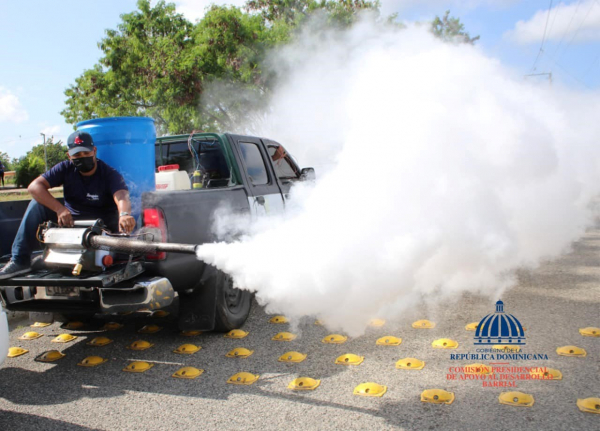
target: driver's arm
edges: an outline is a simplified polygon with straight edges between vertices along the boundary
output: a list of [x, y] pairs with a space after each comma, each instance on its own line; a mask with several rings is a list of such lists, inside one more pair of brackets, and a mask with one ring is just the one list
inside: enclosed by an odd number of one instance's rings
[[[113, 196], [115, 202], [118, 208], [119, 214], [126, 212], [131, 214], [131, 203], [129, 198], [129, 194], [127, 190], [118, 190]], [[135, 219], [130, 215], [125, 216], [119, 216], [119, 231], [127, 233], [131, 233], [135, 227]]]
[[50, 189], [50, 185], [44, 177], [38, 176], [28, 187], [28, 191], [37, 202], [57, 213], [58, 225], [72, 227], [73, 225], [73, 217], [69, 210], [50, 194], [49, 189]]

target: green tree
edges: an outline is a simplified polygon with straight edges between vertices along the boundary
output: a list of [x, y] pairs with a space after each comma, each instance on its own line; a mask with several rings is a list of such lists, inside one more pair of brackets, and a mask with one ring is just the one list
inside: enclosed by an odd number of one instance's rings
[[450, 17], [450, 12], [448, 9], [442, 18], [436, 16], [431, 25], [431, 30], [434, 35], [448, 42], [473, 44], [480, 39], [480, 36], [470, 37], [469, 33], [465, 32], [464, 24], [461, 23], [459, 18]]
[[[45, 164], [44, 145], [40, 144], [35, 146], [24, 156], [18, 162], [15, 167], [16, 173], [16, 183], [18, 187], [27, 187], [31, 182], [45, 171]], [[60, 140], [54, 144], [53, 138], [49, 138], [46, 142], [46, 154], [49, 168], [63, 161], [68, 159], [67, 154], [67, 148]]]
[[0, 162], [4, 165], [5, 171], [9, 171], [12, 170], [12, 164], [9, 156], [7, 153], [0, 151]]

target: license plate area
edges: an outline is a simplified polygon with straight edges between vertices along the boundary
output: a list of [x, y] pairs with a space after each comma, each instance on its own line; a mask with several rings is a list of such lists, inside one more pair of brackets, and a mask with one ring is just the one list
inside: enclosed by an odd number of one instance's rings
[[78, 297], [80, 293], [80, 287], [56, 286], [46, 286], [46, 295], [49, 296], [75, 297]]

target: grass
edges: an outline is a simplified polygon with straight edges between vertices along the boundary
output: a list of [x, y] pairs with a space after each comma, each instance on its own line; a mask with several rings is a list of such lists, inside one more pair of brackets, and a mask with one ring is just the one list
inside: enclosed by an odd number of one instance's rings
[[[14, 201], [21, 200], [31, 200], [32, 198], [28, 191], [25, 189], [12, 189], [4, 191], [0, 190], [0, 202]], [[59, 190], [53, 190], [50, 192], [53, 197], [58, 198], [63, 198], [63, 190], [61, 189]]]

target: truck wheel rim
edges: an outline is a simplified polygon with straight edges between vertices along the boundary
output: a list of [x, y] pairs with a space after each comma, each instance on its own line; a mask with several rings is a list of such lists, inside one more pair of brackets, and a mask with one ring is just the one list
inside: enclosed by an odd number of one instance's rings
[[225, 294], [225, 302], [228, 308], [232, 312], [236, 313], [242, 304], [243, 292], [239, 289], [234, 288], [233, 281], [231, 277], [227, 277], [227, 281], [225, 283], [224, 296]]

